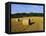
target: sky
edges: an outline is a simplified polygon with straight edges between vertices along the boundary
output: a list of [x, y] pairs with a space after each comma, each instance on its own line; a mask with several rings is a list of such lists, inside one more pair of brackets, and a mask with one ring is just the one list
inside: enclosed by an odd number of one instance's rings
[[11, 14], [20, 13], [43, 13], [43, 6], [34, 5], [30, 5], [18, 4], [11, 4]]

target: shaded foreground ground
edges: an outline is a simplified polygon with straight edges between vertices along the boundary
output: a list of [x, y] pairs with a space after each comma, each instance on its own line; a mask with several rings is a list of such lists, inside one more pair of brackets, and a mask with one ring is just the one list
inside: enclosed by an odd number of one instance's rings
[[[18, 22], [18, 18], [11, 18], [11, 32], [19, 32], [32, 31], [43, 31], [43, 17], [36, 17], [32, 16], [34, 17], [28, 17], [19, 18], [21, 21]], [[36, 22], [34, 24], [30, 25], [28, 23], [29, 18], [30, 18], [31, 22]]]

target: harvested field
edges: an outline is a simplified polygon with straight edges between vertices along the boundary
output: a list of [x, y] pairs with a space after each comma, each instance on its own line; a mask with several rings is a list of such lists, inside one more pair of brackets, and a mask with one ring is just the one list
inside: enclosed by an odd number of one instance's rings
[[[18, 18], [11, 18], [11, 32], [19, 32], [32, 31], [43, 31], [43, 17], [38, 17], [30, 16], [32, 17], [28, 17]], [[30, 18], [31, 22], [35, 22], [31, 25], [29, 25], [29, 21], [28, 21]], [[18, 19], [19, 19], [19, 20], [18, 21]]]

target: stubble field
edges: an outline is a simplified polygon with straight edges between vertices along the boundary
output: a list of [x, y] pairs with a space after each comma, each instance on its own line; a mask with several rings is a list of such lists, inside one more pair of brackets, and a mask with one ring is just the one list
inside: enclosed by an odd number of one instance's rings
[[[11, 18], [11, 32], [19, 32], [32, 31], [43, 31], [43, 17], [37, 17], [31, 16], [33, 17], [29, 17], [17, 18]], [[31, 25], [30, 26], [28, 20], [29, 20], [30, 18], [31, 22], [35, 22]], [[20, 21], [17, 20], [20, 19]]]

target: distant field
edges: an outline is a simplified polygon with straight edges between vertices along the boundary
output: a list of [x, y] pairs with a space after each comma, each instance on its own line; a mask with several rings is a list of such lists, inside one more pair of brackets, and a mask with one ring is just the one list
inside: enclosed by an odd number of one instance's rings
[[[19, 18], [20, 20], [18, 23], [18, 18], [12, 18], [11, 19], [11, 31], [14, 32], [18, 32], [31, 31], [43, 31], [43, 17], [39, 17], [35, 16], [36, 17], [32, 16], [30, 17], [27, 17]], [[31, 22], [34, 22], [34, 24], [30, 25], [28, 23], [29, 18], [30, 18]]]

